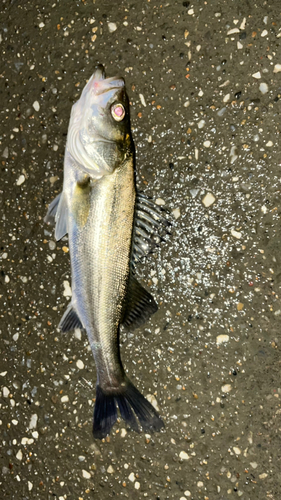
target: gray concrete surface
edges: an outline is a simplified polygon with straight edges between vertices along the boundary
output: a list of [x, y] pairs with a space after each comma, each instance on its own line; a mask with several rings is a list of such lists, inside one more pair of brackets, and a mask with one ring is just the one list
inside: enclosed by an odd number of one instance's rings
[[[1, 76], [0, 80], [1, 108], [0, 154], [1, 158], [1, 350], [0, 365], [1, 499], [80, 499], [141, 498], [165, 500], [279, 499], [281, 493], [280, 408], [280, 286], [281, 282], [280, 173], [281, 22], [279, 1], [143, 1], [2, 1], [0, 19]], [[165, 423], [165, 431], [150, 436], [129, 431], [121, 420], [104, 442], [92, 440], [91, 430], [96, 377], [94, 363], [84, 332], [61, 335], [56, 328], [68, 301], [70, 274], [67, 240], [55, 244], [53, 232], [42, 223], [48, 204], [61, 189], [64, 148], [71, 105], [75, 102], [97, 63], [104, 63], [108, 75], [124, 75], [131, 102], [132, 128], [137, 151], [138, 188], [167, 206], [175, 220], [174, 235], [161, 251], [137, 269], [140, 277], [149, 286], [160, 306], [152, 320], [133, 334], [122, 337], [122, 359], [131, 378], [143, 393], [154, 395]]]

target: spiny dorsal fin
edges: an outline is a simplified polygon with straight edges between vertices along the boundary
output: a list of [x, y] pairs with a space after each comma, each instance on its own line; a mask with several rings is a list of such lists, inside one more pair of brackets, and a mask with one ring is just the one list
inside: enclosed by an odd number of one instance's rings
[[143, 286], [139, 284], [137, 280], [131, 275], [129, 281], [128, 289], [127, 294], [126, 307], [123, 318], [122, 323], [123, 327], [130, 327], [130, 331], [131, 330], [140, 326], [145, 323], [148, 318], [157, 311], [158, 307], [153, 297]]
[[70, 303], [67, 308], [59, 324], [59, 326], [60, 330], [64, 333], [73, 330], [77, 328], [83, 329], [83, 326], [79, 318], [72, 305], [72, 303]]
[[148, 198], [143, 195], [138, 193], [136, 198], [134, 228], [132, 252], [132, 260], [135, 262], [141, 260], [141, 258], [156, 250], [161, 242], [165, 240], [163, 236], [169, 234], [169, 230], [170, 222], [164, 217], [165, 211], [161, 207], [155, 204]]

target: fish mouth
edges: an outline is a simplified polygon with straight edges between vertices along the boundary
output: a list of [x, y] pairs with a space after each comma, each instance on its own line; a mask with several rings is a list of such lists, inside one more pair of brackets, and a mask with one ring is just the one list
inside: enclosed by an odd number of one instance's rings
[[91, 91], [97, 96], [114, 89], [121, 89], [125, 86], [125, 82], [123, 78], [118, 76], [110, 77], [106, 78], [106, 74], [105, 71], [104, 66], [100, 64], [96, 67], [94, 72], [87, 84], [84, 90], [87, 92]]

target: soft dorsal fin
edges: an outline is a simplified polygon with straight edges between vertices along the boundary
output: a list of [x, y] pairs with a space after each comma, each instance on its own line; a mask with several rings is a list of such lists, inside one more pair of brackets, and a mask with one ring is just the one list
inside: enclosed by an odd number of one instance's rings
[[136, 200], [134, 226], [132, 253], [132, 258], [133, 262], [139, 261], [143, 257], [154, 251], [158, 248], [161, 241], [165, 241], [163, 237], [169, 233], [168, 229], [171, 224], [163, 215], [165, 211], [142, 194], [137, 194]]
[[129, 281], [127, 294], [126, 301], [126, 305], [122, 322], [123, 327], [130, 327], [130, 331], [131, 330], [140, 326], [145, 323], [148, 318], [157, 311], [158, 307], [154, 299], [150, 293], [131, 275]]
[[64, 237], [68, 232], [67, 222], [68, 220], [68, 209], [67, 204], [66, 197], [63, 191], [50, 203], [47, 214], [44, 220], [50, 224], [56, 223], [55, 232], [55, 237], [57, 241]]
[[83, 326], [76, 312], [73, 307], [72, 303], [70, 303], [62, 317], [62, 318], [59, 324], [59, 329], [64, 333], [73, 330], [77, 328], [83, 329]]

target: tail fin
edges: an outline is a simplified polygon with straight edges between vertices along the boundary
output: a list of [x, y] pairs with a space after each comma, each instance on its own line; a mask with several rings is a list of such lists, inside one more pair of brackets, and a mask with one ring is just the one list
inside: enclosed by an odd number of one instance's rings
[[126, 383], [126, 387], [121, 389], [119, 394], [117, 393], [109, 395], [105, 393], [99, 385], [97, 385], [96, 392], [96, 400], [94, 412], [93, 433], [94, 437], [100, 439], [104, 438], [110, 431], [117, 419], [117, 404], [119, 408], [121, 416], [131, 427], [135, 431], [140, 432], [135, 415], [137, 416], [143, 429], [150, 432], [159, 431], [165, 425], [154, 408], [127, 378]]

